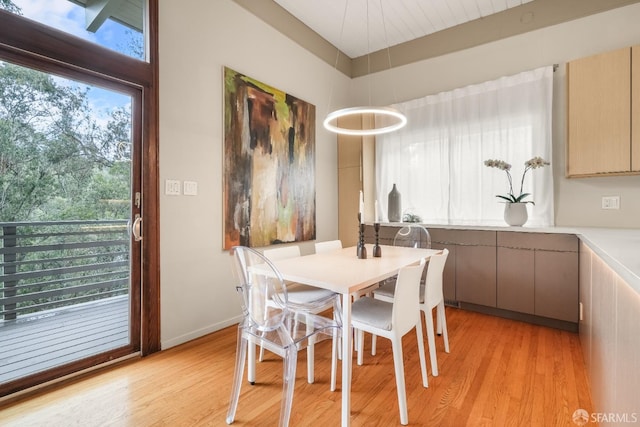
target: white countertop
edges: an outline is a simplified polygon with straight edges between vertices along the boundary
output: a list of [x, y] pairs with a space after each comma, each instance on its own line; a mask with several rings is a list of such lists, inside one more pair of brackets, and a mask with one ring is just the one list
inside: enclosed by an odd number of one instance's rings
[[[623, 229], [579, 227], [543, 227], [539, 228], [527, 227], [452, 225], [431, 225], [423, 224], [427, 229], [432, 228], [469, 230], [503, 231], [508, 232], [561, 233], [575, 234], [591, 249], [601, 258], [624, 280], [640, 294], [640, 229]], [[406, 223], [391, 223], [385, 225], [409, 225]]]
[[[418, 224], [421, 225], [428, 229], [435, 229], [467, 230], [490, 231], [523, 232], [540, 233], [559, 233], [578, 234], [576, 228], [568, 227], [531, 227], [527, 226], [521, 227], [503, 225], [505, 226], [500, 226], [482, 225], [478, 226], [474, 225], [461, 225], [439, 224]], [[402, 226], [409, 225], [412, 223], [383, 223], [380, 225], [395, 226]]]
[[612, 268], [626, 282], [640, 294], [640, 229], [585, 228], [579, 227], [574, 230], [579, 238]]

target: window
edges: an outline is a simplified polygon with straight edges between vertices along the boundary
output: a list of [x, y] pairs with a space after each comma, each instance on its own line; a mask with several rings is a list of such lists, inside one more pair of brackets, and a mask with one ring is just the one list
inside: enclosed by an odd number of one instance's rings
[[[408, 124], [404, 129], [376, 137], [376, 190], [382, 213], [386, 212], [387, 195], [395, 182], [402, 196], [402, 214], [418, 215], [423, 223], [467, 225], [505, 225], [503, 217], [504, 206], [495, 195], [508, 193], [509, 183], [505, 172], [498, 169], [485, 167], [484, 161], [490, 159], [504, 160], [512, 165], [514, 193], [519, 192], [525, 161], [537, 156], [551, 162], [552, 67], [551, 66], [406, 102], [395, 106], [407, 115]], [[536, 205], [530, 205], [528, 226], [553, 226], [553, 181], [551, 168], [542, 168], [528, 172], [524, 181], [523, 191], [532, 194], [524, 200], [534, 201]]]
[[110, 0], [97, 2], [85, 0], [0, 0], [0, 8], [49, 26], [131, 57], [145, 60], [143, 25], [146, 12], [145, 8], [146, 0], [131, 0], [124, 2]]

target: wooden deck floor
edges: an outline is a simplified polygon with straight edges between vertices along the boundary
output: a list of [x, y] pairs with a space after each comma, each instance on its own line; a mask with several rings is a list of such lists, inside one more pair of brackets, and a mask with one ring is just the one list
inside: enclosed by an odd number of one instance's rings
[[11, 381], [21, 377], [39, 372], [109, 350], [126, 345], [129, 341], [129, 296], [120, 296], [96, 302], [86, 303], [67, 308], [44, 312], [29, 318], [0, 323], [0, 383]]

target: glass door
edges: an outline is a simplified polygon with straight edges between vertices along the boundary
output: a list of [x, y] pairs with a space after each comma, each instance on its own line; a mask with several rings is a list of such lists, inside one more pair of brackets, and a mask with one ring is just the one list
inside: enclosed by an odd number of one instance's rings
[[24, 64], [0, 61], [0, 396], [109, 361], [137, 353], [140, 349], [141, 238], [140, 233], [142, 202], [141, 181], [142, 89], [95, 75], [46, 72]]

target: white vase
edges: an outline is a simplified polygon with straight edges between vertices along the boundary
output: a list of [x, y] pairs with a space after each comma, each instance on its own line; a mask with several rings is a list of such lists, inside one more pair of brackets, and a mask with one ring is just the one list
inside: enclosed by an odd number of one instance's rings
[[507, 224], [511, 226], [522, 226], [528, 221], [527, 203], [506, 203], [504, 213], [504, 219]]

